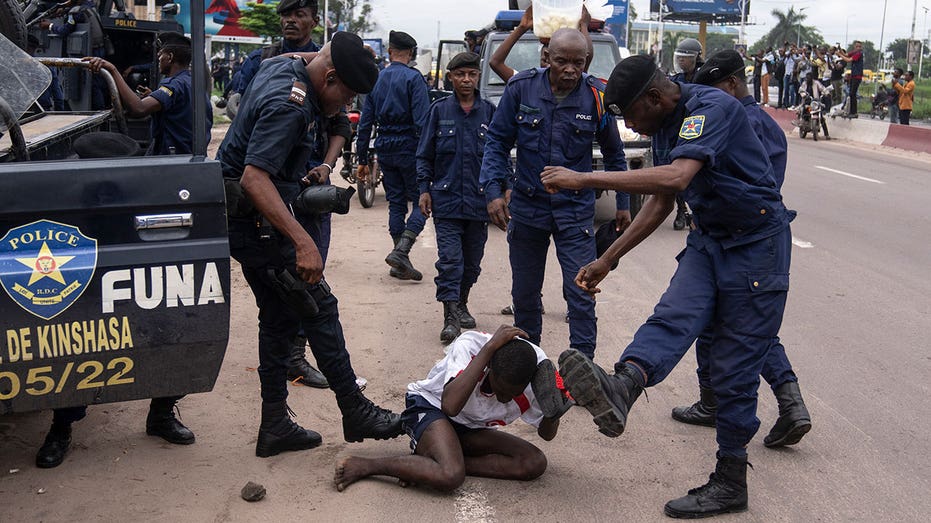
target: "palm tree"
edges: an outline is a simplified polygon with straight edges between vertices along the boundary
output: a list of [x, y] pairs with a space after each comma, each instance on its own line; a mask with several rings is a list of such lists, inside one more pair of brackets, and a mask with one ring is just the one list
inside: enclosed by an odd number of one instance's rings
[[778, 21], [773, 28], [768, 34], [768, 45], [780, 46], [787, 41], [791, 43], [800, 40], [799, 32], [805, 33], [805, 30], [800, 31], [801, 23], [808, 17], [801, 10], [797, 11], [792, 6], [784, 13], [774, 8], [771, 13]]

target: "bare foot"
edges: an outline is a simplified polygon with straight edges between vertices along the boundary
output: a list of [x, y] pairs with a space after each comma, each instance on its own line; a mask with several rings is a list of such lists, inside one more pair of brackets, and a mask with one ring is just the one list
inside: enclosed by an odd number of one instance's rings
[[334, 484], [337, 490], [341, 492], [351, 484], [369, 475], [366, 465], [366, 459], [352, 456], [347, 456], [337, 463], [334, 478]]

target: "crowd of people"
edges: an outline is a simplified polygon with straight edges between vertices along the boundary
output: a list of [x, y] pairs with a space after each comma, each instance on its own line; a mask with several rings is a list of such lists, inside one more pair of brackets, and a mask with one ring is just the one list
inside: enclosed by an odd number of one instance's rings
[[[544, 441], [556, 437], [561, 417], [572, 405], [587, 408], [601, 433], [612, 438], [624, 433], [629, 412], [644, 389], [662, 382], [694, 343], [698, 361], [699, 402], [672, 411], [677, 421], [717, 428], [717, 464], [707, 483], [664, 505], [667, 516], [691, 518], [747, 510], [747, 446], [759, 428], [756, 396], [762, 374], [779, 402], [779, 416], [763, 443], [769, 448], [797, 444], [812, 426], [796, 377], [779, 337], [789, 284], [792, 221], [796, 216], [781, 199], [788, 150], [785, 135], [748, 92], [743, 58], [734, 51], [719, 52], [702, 62], [699, 42], [680, 42], [674, 76], [668, 77], [646, 56], [621, 60], [607, 81], [586, 74], [592, 46], [584, 31], [566, 27], [555, 32], [541, 51], [541, 67], [513, 72], [496, 108], [479, 95], [480, 57], [471, 50], [455, 56], [446, 66], [453, 93], [431, 104], [422, 75], [410, 67], [418, 43], [407, 33], [392, 30], [387, 50], [392, 63], [381, 71], [358, 36], [340, 31], [321, 47], [309, 38], [319, 19], [317, 0], [282, 0], [277, 6], [284, 40], [248, 55], [229, 88], [241, 95], [240, 107], [217, 152], [226, 185], [230, 248], [258, 304], [258, 349], [261, 404], [255, 455], [263, 457], [320, 446], [322, 435], [293, 422], [287, 402], [289, 379], [332, 390], [342, 417], [343, 438], [349, 442], [410, 435], [413, 455], [378, 458], [345, 457], [336, 466], [334, 484], [339, 491], [366, 477], [380, 475], [449, 492], [468, 475], [528, 481], [546, 472], [546, 456], [534, 444], [494, 428], [523, 418]], [[366, 93], [357, 135], [359, 178], [371, 176], [369, 165], [377, 152], [388, 202], [388, 275], [402, 281], [423, 280], [410, 258], [411, 247], [431, 218], [437, 237], [436, 299], [444, 309], [440, 338], [449, 348], [424, 379], [408, 384], [405, 409], [399, 414], [378, 406], [364, 396], [353, 369], [339, 317], [338, 302], [324, 275], [331, 236], [328, 212], [313, 205], [315, 192], [326, 185], [351, 134], [345, 108]], [[614, 265], [658, 228], [678, 206], [677, 227], [689, 232], [667, 291], [609, 373], [593, 362], [597, 345], [596, 293]], [[191, 42], [181, 34], [164, 34], [157, 42], [161, 85], [141, 97], [116, 73], [118, 92], [130, 114], [152, 116], [153, 154], [191, 153], [192, 123]], [[489, 222], [507, 233], [514, 322], [490, 334], [478, 333], [467, 303], [481, 272]], [[862, 60], [862, 54], [788, 49], [760, 55], [762, 74], [783, 76], [784, 104], [797, 103], [795, 73], [831, 79], [832, 63]], [[565, 344], [559, 340], [543, 341], [541, 293], [550, 242], [554, 243], [568, 314], [570, 348], [559, 355], [559, 372], [540, 346]], [[194, 434], [171, 413], [179, 397], [153, 400], [146, 431], [174, 443], [194, 443]], [[615, 118], [652, 139], [654, 167], [629, 171]], [[617, 190], [614, 240], [599, 250], [593, 229], [595, 190]], [[40, 466], [58, 466], [68, 452], [73, 417], [56, 421], [36, 460]], [[651, 194], [634, 220], [630, 219], [628, 193]], [[592, 173], [592, 145], [598, 142], [606, 170]], [[93, 69], [116, 69], [102, 57], [88, 57]], [[307, 361], [308, 346], [320, 370]]]

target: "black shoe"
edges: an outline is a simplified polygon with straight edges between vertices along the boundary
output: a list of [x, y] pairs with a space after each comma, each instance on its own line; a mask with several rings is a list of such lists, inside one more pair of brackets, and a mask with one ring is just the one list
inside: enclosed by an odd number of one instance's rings
[[459, 321], [461, 328], [466, 329], [474, 329], [477, 324], [475, 319], [471, 314], [467, 306], [470, 292], [470, 288], [460, 288], [460, 298], [458, 303]]
[[402, 428], [400, 415], [379, 407], [363, 395], [360, 390], [351, 395], [337, 400], [342, 414], [342, 422], [345, 442], [360, 442], [367, 438], [379, 440], [394, 438], [404, 433]]
[[461, 334], [459, 310], [459, 303], [454, 301], [443, 302], [444, 310], [444, 326], [440, 334], [441, 343], [447, 344], [453, 341]]
[[287, 379], [293, 382], [302, 384], [311, 387], [324, 389], [329, 387], [328, 381], [322, 373], [311, 365], [309, 363], [306, 358], [306, 349], [307, 339], [302, 336], [297, 336], [292, 343], [291, 353], [289, 359], [287, 373]]
[[149, 412], [146, 421], [146, 434], [160, 437], [169, 442], [174, 444], [187, 445], [195, 443], [195, 435], [176, 418], [173, 410], [176, 402], [174, 398], [155, 398], [151, 401]]
[[781, 385], [776, 389], [775, 393], [779, 408], [779, 417], [769, 433], [764, 439], [764, 445], [770, 448], [797, 444], [805, 434], [811, 430], [811, 422], [810, 415], [805, 405], [797, 382], [788, 382]]
[[411, 231], [405, 230], [395, 247], [384, 260], [387, 264], [401, 272], [401, 277], [398, 279], [419, 281], [423, 278], [422, 274], [414, 268], [409, 259], [409, 254], [417, 235]]
[[70, 425], [64, 428], [54, 426], [48, 433], [36, 456], [36, 466], [39, 468], [53, 468], [59, 466], [63, 461], [70, 448], [72, 442]]
[[501, 309], [500, 314], [505, 315], [513, 315], [514, 313], [512, 304], [507, 306]]
[[256, 447], [256, 457], [270, 457], [286, 451], [294, 451], [310, 449], [319, 446], [322, 442], [322, 437], [314, 431], [303, 428], [292, 421], [290, 416], [291, 412], [286, 402], [262, 402], [262, 417]]
[[405, 279], [404, 276], [404, 272], [400, 270], [393, 267], [391, 267], [389, 271], [389, 276], [394, 278], [401, 279]]
[[543, 413], [544, 417], [552, 419], [558, 419], [574, 405], [559, 387], [557, 381], [557, 374], [555, 366], [550, 359], [546, 359], [539, 363], [531, 382], [532, 391]]
[[708, 483], [704, 485], [688, 491], [688, 495], [668, 502], [664, 508], [665, 514], [670, 517], [691, 519], [708, 517], [721, 514], [746, 511], [748, 507], [748, 493], [746, 480], [747, 458], [719, 457], [715, 472], [710, 475]]
[[672, 418], [677, 421], [689, 424], [711, 427], [715, 427], [716, 423], [717, 400], [713, 390], [706, 387], [700, 387], [700, 397], [699, 401], [690, 406], [677, 407], [672, 410]]
[[686, 225], [686, 219], [684, 210], [680, 208], [681, 209], [677, 209], [676, 217], [675, 217], [673, 225], [674, 230], [678, 230], [677, 231], [685, 229]]
[[633, 375], [635, 371], [626, 365], [622, 366], [620, 372], [610, 375], [579, 351], [570, 348], [559, 356], [560, 375], [577, 405], [584, 407], [592, 414], [600, 432], [610, 437], [620, 436], [624, 431], [629, 409], [639, 396], [643, 389], [641, 377]]

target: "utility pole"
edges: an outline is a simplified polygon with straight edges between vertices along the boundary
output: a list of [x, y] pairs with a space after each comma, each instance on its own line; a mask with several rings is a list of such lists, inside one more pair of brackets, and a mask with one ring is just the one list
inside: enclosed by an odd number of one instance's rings
[[[796, 48], [800, 47], [800, 34], [801, 22], [801, 18], [799, 18], [797, 24], [797, 43]], [[807, 9], [807, 7], [801, 7], [797, 12], [797, 16], [800, 15], [803, 11]]]
[[[925, 43], [925, 39], [921, 40], [919, 59], [918, 78], [921, 79], [922, 68], [924, 49]], [[924, 23], [924, 32], [927, 38], [927, 19], [929, 8], [922, 6], [925, 14]]]
[[745, 31], [746, 18], [746, 14], [747, 0], [740, 0], [741, 16], [740, 34], [739, 36], [740, 44], [746, 46]]
[[883, 49], [884, 31], [888, 0], [884, 0], [884, 5], [881, 32], [880, 44], [878, 50], [878, 54], [879, 56], [876, 69], [878, 71], [882, 69], [882, 65], [884, 56]]

